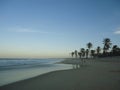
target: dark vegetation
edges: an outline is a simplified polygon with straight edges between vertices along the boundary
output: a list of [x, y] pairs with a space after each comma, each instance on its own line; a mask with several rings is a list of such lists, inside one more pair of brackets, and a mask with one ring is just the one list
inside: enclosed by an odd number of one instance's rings
[[103, 41], [103, 47], [97, 46], [97, 48], [95, 49], [91, 49], [93, 46], [94, 45], [90, 42], [85, 45], [87, 45], [87, 49], [83, 48], [79, 49], [81, 50], [79, 51], [76, 50], [70, 53], [72, 57], [79, 58], [77, 57], [82, 58], [87, 58], [102, 57], [107, 57], [120, 56], [120, 48], [116, 45], [112, 45], [111, 40], [109, 38], [105, 38]]

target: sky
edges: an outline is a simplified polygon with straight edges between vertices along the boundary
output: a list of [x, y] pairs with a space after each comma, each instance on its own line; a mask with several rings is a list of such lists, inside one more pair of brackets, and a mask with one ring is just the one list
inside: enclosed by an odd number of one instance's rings
[[80, 50], [80, 48], [87, 48], [86, 45], [89, 42], [93, 43], [93, 48], [91, 49], [96, 49], [97, 45], [103, 47], [103, 39], [106, 38], [110, 38], [112, 43], [112, 45], [116, 44], [120, 47], [120, 0], [0, 0], [0, 57], [11, 58], [17, 57], [22, 58], [60, 58], [69, 57], [69, 53], [75, 50]]

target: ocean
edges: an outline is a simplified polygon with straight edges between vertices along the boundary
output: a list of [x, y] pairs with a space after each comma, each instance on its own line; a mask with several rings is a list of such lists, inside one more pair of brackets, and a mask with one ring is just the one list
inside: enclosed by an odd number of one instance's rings
[[30, 78], [46, 73], [53, 71], [60, 70], [71, 69], [72, 67], [72, 65], [62, 64], [57, 64], [57, 62], [59, 62], [65, 59], [0, 59], [0, 86], [6, 85], [11, 83], [26, 79]]

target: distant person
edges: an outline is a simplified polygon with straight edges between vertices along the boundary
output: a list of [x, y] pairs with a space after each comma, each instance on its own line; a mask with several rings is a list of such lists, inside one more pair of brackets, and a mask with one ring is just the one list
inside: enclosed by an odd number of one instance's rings
[[90, 49], [86, 49], [86, 58], [88, 58], [89, 50]]
[[82, 56], [82, 53], [80, 52], [78, 52], [79, 58], [83, 57]]
[[75, 53], [74, 51], [75, 54], [76, 59], [77, 57], [77, 50], [75, 50]]

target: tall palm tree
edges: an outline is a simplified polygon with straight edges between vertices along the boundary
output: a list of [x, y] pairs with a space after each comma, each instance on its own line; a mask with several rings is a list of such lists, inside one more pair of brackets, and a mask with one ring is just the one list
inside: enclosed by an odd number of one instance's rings
[[92, 44], [90, 41], [88, 44], [87, 42], [87, 46], [89, 50], [91, 49], [93, 45]]
[[88, 49], [88, 54], [89, 54], [91, 47], [92, 49], [93, 44], [90, 42], [86, 44], [88, 45], [87, 46], [89, 50]]
[[107, 53], [107, 52], [109, 49], [111, 45], [112, 44], [110, 39], [109, 38], [105, 38], [103, 41], [104, 46], [103, 49], [103, 53]]
[[98, 57], [99, 56], [101, 49], [99, 45], [96, 50], [97, 52]]

